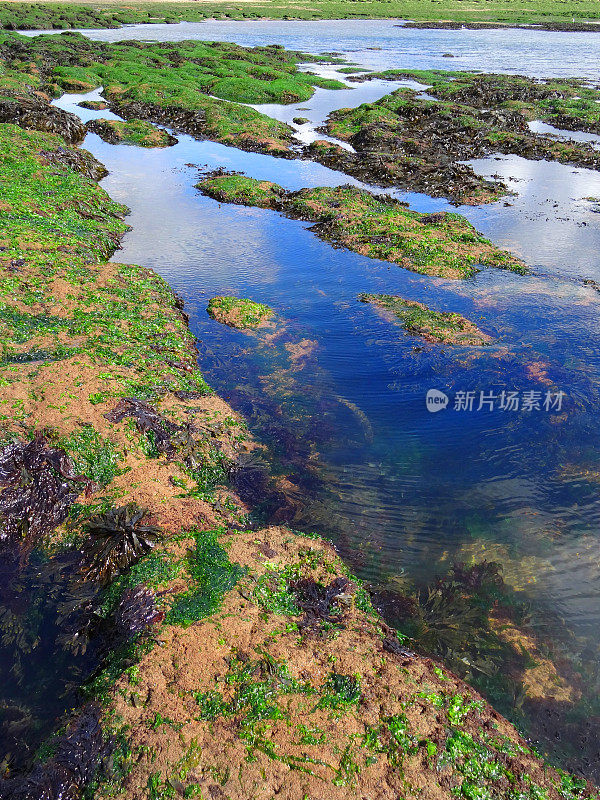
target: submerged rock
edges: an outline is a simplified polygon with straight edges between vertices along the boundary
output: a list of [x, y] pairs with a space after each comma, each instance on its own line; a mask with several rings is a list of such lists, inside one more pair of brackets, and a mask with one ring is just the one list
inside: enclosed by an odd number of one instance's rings
[[466, 346], [482, 346], [490, 344], [492, 340], [490, 336], [481, 331], [475, 324], [456, 312], [439, 312], [431, 309], [421, 303], [396, 296], [382, 294], [362, 294], [358, 298], [363, 302], [373, 305], [386, 318], [398, 323], [408, 332], [419, 336], [432, 343], [441, 343]]

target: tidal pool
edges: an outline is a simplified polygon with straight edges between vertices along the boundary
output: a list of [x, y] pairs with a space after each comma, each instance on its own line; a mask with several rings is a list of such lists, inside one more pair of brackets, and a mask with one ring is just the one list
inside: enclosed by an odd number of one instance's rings
[[[278, 182], [287, 189], [360, 182], [309, 161], [278, 159], [184, 136], [171, 149], [155, 150], [109, 145], [90, 133], [83, 144], [111, 170], [102, 184], [113, 198], [131, 207], [130, 230], [113, 260], [143, 264], [158, 271], [185, 300], [193, 331], [200, 339], [201, 365], [212, 387], [245, 415], [254, 434], [271, 447], [274, 468], [291, 479], [286, 517], [295, 528], [316, 530], [331, 537], [360, 576], [378, 590], [422, 591], [456, 562], [498, 561], [515, 602], [525, 606], [529, 629], [541, 638], [540, 656], [560, 665], [564, 692], [552, 691], [535, 665], [527, 664], [529, 693], [512, 695], [493, 675], [476, 673], [473, 678], [494, 702], [554, 758], [597, 779], [598, 761], [593, 750], [597, 729], [586, 730], [584, 720], [597, 714], [600, 601], [598, 411], [600, 407], [600, 293], [585, 279], [600, 281], [600, 217], [594, 197], [600, 197], [600, 173], [506, 156], [473, 162], [478, 172], [503, 176], [515, 194], [487, 207], [458, 209], [496, 243], [524, 257], [533, 274], [523, 277], [491, 268], [464, 282], [429, 278], [325, 244], [303, 224], [269, 211], [220, 204], [199, 194], [194, 185], [202, 171], [219, 167]], [[388, 21], [327, 23], [212, 23], [131, 27], [118, 31], [85, 32], [96, 38], [227, 39], [245, 44], [277, 43], [314, 52], [337, 49], [366, 67], [437, 67], [528, 72], [534, 75], [599, 75], [600, 36], [503, 31], [408, 31]], [[398, 330], [356, 299], [361, 292], [399, 294], [439, 309], [461, 312], [495, 339], [487, 349], [436, 347]], [[205, 313], [209, 297], [229, 293], [269, 304], [278, 314], [275, 329], [250, 336], [218, 324]], [[335, 92], [319, 91], [302, 112], [313, 129], [336, 102]], [[412, 193], [395, 193], [418, 210], [448, 210], [447, 202]], [[65, 95], [57, 104], [87, 119], [108, 114], [84, 110], [76, 104], [83, 96]], [[430, 388], [444, 392], [449, 399], [446, 409], [430, 414], [425, 401]], [[373, 85], [348, 91], [347, 105], [382, 87]], [[520, 408], [500, 408], [502, 392], [516, 392]], [[291, 108], [272, 107], [270, 114], [288, 120]], [[570, 734], [564, 736], [566, 712], [576, 720]], [[440, 55], [450, 49], [458, 57], [449, 62]], [[578, 44], [577, 61], [569, 49], [575, 37]]]

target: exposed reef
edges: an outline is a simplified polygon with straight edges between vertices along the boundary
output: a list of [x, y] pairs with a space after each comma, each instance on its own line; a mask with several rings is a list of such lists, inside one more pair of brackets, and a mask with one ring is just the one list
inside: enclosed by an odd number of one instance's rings
[[367, 181], [399, 186], [449, 198], [453, 203], [472, 204], [494, 201], [507, 191], [505, 185], [479, 177], [465, 161], [497, 153], [514, 154], [534, 160], [544, 159], [594, 169], [600, 169], [600, 152], [590, 144], [564, 141], [531, 133], [526, 122], [532, 119], [544, 119], [562, 127], [592, 131], [600, 129], [600, 91], [579, 81], [541, 81], [515, 76], [423, 71], [391, 70], [350, 79], [360, 81], [376, 77], [398, 80], [408, 78], [428, 84], [428, 94], [437, 99], [422, 97], [413, 89], [401, 88], [373, 103], [335, 111], [328, 118], [324, 132], [351, 145], [354, 153], [323, 141], [314, 143], [305, 149], [308, 155], [326, 165], [346, 172]]
[[359, 299], [363, 302], [371, 304], [386, 318], [398, 323], [407, 331], [419, 336], [432, 343], [441, 343], [466, 346], [484, 346], [491, 343], [491, 337], [483, 332], [472, 322], [456, 312], [438, 312], [429, 308], [421, 303], [396, 296], [381, 294], [360, 294]]
[[158, 128], [146, 121], [133, 119], [125, 122], [115, 120], [97, 119], [87, 123], [87, 129], [97, 134], [105, 141], [112, 144], [127, 144], [150, 148], [158, 147], [159, 148], [172, 146], [177, 143], [177, 139], [164, 130]]
[[[316, 86], [334, 89], [344, 87], [343, 83], [298, 70], [297, 63], [317, 60], [314, 56], [286, 50], [277, 46], [246, 48], [226, 43], [185, 42], [174, 44], [147, 44], [136, 42], [109, 44], [91, 41], [76, 32], [51, 37], [29, 38], [0, 33], [0, 56], [7, 67], [3, 82], [20, 102], [8, 111], [22, 115], [29, 106], [44, 107], [43, 98], [36, 97], [40, 90], [56, 97], [63, 91], [85, 92], [104, 85], [104, 94], [112, 109], [128, 120], [150, 120], [196, 136], [209, 138], [244, 149], [292, 157], [293, 129], [257, 111], [245, 104], [271, 102], [292, 103], [310, 99]], [[79, 138], [83, 137], [86, 128], [72, 115], [68, 115], [79, 124]], [[57, 108], [44, 114], [63, 115]]]
[[226, 173], [208, 176], [196, 185], [203, 193], [220, 201], [275, 209], [293, 218], [316, 222], [312, 229], [320, 238], [370, 257], [383, 259], [418, 273], [454, 279], [470, 277], [478, 271], [480, 265], [492, 266], [524, 274], [528, 271], [519, 259], [496, 247], [483, 237], [461, 215], [446, 213], [425, 214], [409, 210], [406, 205], [389, 197], [380, 197], [353, 186], [325, 187], [288, 192], [274, 183]]
[[267, 306], [248, 299], [225, 296], [219, 296], [211, 299], [206, 310], [212, 318], [219, 322], [241, 330], [258, 328], [265, 324], [274, 314], [273, 310]]

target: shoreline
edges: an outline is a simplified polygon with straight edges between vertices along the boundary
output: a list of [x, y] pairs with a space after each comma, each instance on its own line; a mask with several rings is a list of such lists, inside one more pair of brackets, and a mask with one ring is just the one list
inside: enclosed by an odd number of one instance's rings
[[[78, 383], [77, 398], [63, 409], [23, 408], [25, 419], [34, 416], [37, 429], [52, 426], [57, 444], [72, 430], [75, 407], [80, 425], [94, 426], [106, 441], [111, 436], [117, 451], [127, 442], [126, 470], [106, 484], [106, 490], [117, 489], [119, 506], [133, 501], [149, 509], [148, 520], [162, 529], [165, 538], [104, 589], [117, 599], [104, 621], [114, 626], [125, 601], [130, 614], [125, 641], [116, 652], [109, 647], [102, 670], [92, 675], [90, 699], [101, 703], [102, 747], [97, 746], [100, 773], [88, 765], [86, 776], [96, 775], [95, 798], [107, 797], [119, 785], [125, 798], [140, 798], [148, 786], [158, 793], [223, 785], [231, 798], [249, 798], [260, 773], [272, 792], [285, 779], [284, 797], [297, 799], [327, 782], [330, 798], [350, 798], [358, 785], [366, 792], [378, 785], [378, 797], [395, 797], [401, 785], [408, 797], [428, 787], [440, 797], [448, 796], [446, 787], [472, 784], [463, 759], [485, 756], [478, 779], [489, 786], [515, 779], [525, 792], [537, 784], [557, 798], [566, 778], [542, 765], [515, 730], [471, 688], [427, 657], [414, 655], [372, 609], [367, 595], [326, 542], [278, 527], [246, 528], [238, 514], [246, 511], [221, 477], [213, 490], [206, 486], [186, 496], [194, 461], [208, 458], [202, 441], [185, 444], [169, 425], [181, 425], [180, 414], [186, 410], [192, 438], [212, 418], [211, 446], [235, 458], [238, 423], [232, 421], [219, 431], [218, 419], [235, 419], [222, 401], [204, 391], [174, 389], [153, 402], [128, 400], [119, 392], [86, 394], [108, 367], [104, 361], [88, 364], [79, 354], [76, 379], [65, 357], [51, 393], [52, 362], [12, 367], [14, 390], [23, 391], [22, 382], [42, 382], [49, 397], [69, 393]], [[159, 332], [174, 326], [180, 337], [187, 328], [180, 303], [156, 275], [140, 268], [99, 261], [85, 279], [114, 290], [113, 281], [121, 285], [124, 298], [139, 293], [141, 276], [159, 296], [139, 298], [143, 306], [161, 312]], [[70, 758], [77, 762], [84, 719], [96, 720], [94, 706], [85, 705], [69, 729]], [[74, 554], [62, 523], [51, 532], [52, 551]], [[29, 780], [54, 780], [61, 765], [51, 758]], [[73, 538], [73, 525], [84, 535], [92, 517], [83, 505], [67, 534]], [[21, 796], [19, 775], [4, 784], [5, 796]], [[226, 750], [230, 777], [214, 778]], [[158, 452], [149, 452], [143, 441], [152, 428]], [[490, 757], [497, 763], [492, 780], [482, 767]], [[175, 367], [201, 386], [190, 361], [190, 368]], [[594, 797], [578, 783], [578, 791], [561, 797]], [[56, 289], [45, 293], [44, 305], [57, 302]], [[112, 751], [112, 768], [100, 757], [106, 747]], [[435, 765], [445, 751], [442, 784]], [[135, 359], [120, 377], [127, 382], [127, 369], [140, 369]], [[48, 148], [47, 134], [32, 137]], [[136, 421], [132, 427], [119, 422], [124, 416]], [[133, 596], [143, 597], [145, 605], [138, 609]], [[188, 332], [186, 350], [194, 352]], [[86, 291], [81, 298], [90, 311]], [[89, 499], [97, 505], [97, 489]]]
[[[93, 596], [77, 606], [67, 628], [77, 640], [97, 629], [111, 644], [87, 682], [92, 699], [103, 702], [102, 738], [93, 726], [100, 772], [92, 764], [84, 772], [99, 799], [118, 787], [123, 798], [191, 796], [247, 798], [276, 795], [293, 800], [326, 788], [332, 800], [354, 796], [357, 789], [381, 798], [470, 796], [476, 791], [519, 792], [522, 797], [583, 798], [598, 796], [588, 784], [544, 766], [512, 726], [465, 683], [431, 659], [411, 653], [403, 640], [373, 611], [368, 595], [327, 542], [277, 526], [249, 527], [242, 496], [269, 489], [270, 477], [255, 464], [261, 448], [247, 437], [243, 422], [204, 384], [182, 303], [159, 276], [145, 268], [108, 262], [125, 231], [124, 208], [115, 204], [91, 178], [102, 174], [102, 165], [54, 135], [2, 124], [4, 183], [13, 189], [3, 200], [2, 212], [11, 220], [1, 251], [8, 347], [3, 360], [4, 440], [14, 459], [34, 432], [45, 431], [38, 456], [60, 468], [70, 498], [69, 515], [49, 531], [42, 527], [38, 541], [50, 563], [59, 554]], [[57, 785], [68, 763], [76, 766], [90, 729], [76, 722], [33, 779]], [[125, 567], [95, 549], [99, 528], [110, 533], [117, 554], [124, 534], [147, 542]], [[133, 502], [149, 511], [139, 522], [115, 520], [115, 512]], [[23, 797], [23, 782], [17, 773], [3, 788], [8, 797]], [[88, 575], [114, 569], [110, 579], [94, 583]], [[24, 494], [30, 485], [20, 476], [11, 484]], [[11, 543], [21, 552], [23, 544], [16, 532]], [[34, 519], [49, 515], [45, 505]]]

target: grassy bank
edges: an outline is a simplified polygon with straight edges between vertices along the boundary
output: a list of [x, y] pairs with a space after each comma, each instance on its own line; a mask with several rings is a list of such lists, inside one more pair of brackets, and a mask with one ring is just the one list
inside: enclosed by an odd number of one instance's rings
[[600, 12], [595, 0], [532, 0], [526, 4], [516, 0], [488, 0], [484, 3], [475, 0], [469, 4], [459, 0], [388, 0], [384, 2], [368, 0], [358, 3], [351, 0], [314, 0], [308, 5], [295, 0], [273, 3], [256, 0], [240, 4], [226, 0], [222, 2], [191, 3], [187, 2], [126, 3], [105, 1], [98, 3], [84, 2], [76, 4], [57, 2], [34, 3], [4, 2], [0, 10], [0, 25], [14, 29], [89, 28], [118, 27], [124, 24], [190, 21], [201, 21], [208, 18], [241, 19], [267, 18], [274, 19], [331, 19], [394, 18], [425, 21], [440, 20], [510, 24], [533, 23], [539, 25], [600, 20]]
[[233, 174], [206, 177], [196, 186], [205, 194], [219, 201], [275, 209], [295, 218], [317, 223], [313, 229], [320, 238], [370, 257], [386, 260], [417, 273], [453, 279], [470, 277], [478, 271], [478, 265], [492, 266], [526, 274], [524, 262], [494, 246], [477, 232], [464, 217], [454, 214], [425, 214], [409, 210], [405, 205], [389, 197], [381, 198], [352, 186], [314, 188], [288, 193], [276, 184]]

